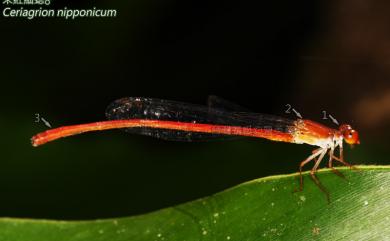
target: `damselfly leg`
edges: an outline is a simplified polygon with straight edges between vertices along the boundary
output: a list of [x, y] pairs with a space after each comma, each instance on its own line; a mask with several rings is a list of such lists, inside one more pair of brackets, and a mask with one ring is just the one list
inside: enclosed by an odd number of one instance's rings
[[345, 161], [343, 155], [343, 148], [341, 145], [339, 146], [340, 154], [339, 153], [340, 157], [335, 157], [337, 156], [332, 155], [332, 158], [337, 161], [338, 161], [346, 166], [347, 166], [351, 169], [358, 170], [358, 168], [357, 168], [353, 165]]
[[323, 149], [321, 148], [317, 148], [319, 149], [314, 150], [312, 154], [306, 159], [300, 163], [299, 171], [300, 173], [300, 187], [298, 191], [302, 191], [303, 189], [303, 181], [302, 170], [303, 166], [307, 164], [308, 163], [313, 160], [322, 153]]
[[328, 203], [330, 202], [330, 195], [329, 193], [316, 176], [315, 174], [320, 163], [327, 152], [327, 149], [321, 149], [320, 152], [321, 154], [316, 161], [314, 166], [311, 170], [310, 173], [311, 177], [315, 183], [320, 189], [326, 195]]
[[328, 166], [332, 171], [334, 173], [340, 177], [342, 178], [346, 178], [345, 177], [343, 174], [333, 167], [334, 151], [334, 150], [332, 147], [329, 152], [329, 157]]

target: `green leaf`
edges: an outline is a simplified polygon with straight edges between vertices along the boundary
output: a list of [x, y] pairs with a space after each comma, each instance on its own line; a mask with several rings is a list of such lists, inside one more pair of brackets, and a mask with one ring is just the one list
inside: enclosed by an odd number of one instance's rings
[[346, 177], [345, 179], [338, 177], [327, 169], [321, 170], [317, 175], [323, 185], [330, 191], [331, 203], [327, 202], [326, 197], [310, 179], [308, 173], [304, 174], [305, 187], [302, 192], [293, 192], [298, 186], [298, 174], [274, 176], [259, 179], [242, 184], [212, 196], [181, 205], [134, 217], [87, 221], [59, 221], [39, 220], [4, 218], [0, 219], [0, 240], [14, 241], [55, 240], [134, 240], [178, 240], [182, 241], [217, 240], [376, 240], [390, 239], [390, 167], [372, 166], [360, 166], [358, 171], [340, 168]]

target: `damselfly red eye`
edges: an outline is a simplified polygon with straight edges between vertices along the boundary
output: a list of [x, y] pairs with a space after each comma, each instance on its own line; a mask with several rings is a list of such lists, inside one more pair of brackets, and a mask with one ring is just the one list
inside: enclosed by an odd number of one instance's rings
[[350, 144], [351, 145], [360, 144], [359, 135], [357, 131], [353, 129], [352, 128], [350, 125], [342, 125], [341, 127], [340, 125], [340, 130], [346, 143]]

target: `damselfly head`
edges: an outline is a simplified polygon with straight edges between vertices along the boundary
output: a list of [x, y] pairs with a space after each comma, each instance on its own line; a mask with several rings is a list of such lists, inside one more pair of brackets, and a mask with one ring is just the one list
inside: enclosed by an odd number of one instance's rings
[[359, 135], [357, 131], [353, 129], [352, 128], [350, 125], [344, 124], [340, 126], [339, 130], [343, 136], [343, 138], [345, 141], [347, 143], [351, 145], [360, 144]]

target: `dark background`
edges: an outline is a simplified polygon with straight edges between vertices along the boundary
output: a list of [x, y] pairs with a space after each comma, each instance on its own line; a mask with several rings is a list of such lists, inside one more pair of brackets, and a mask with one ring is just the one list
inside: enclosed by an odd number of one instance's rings
[[270, 175], [296, 172], [300, 161], [308, 155], [314, 147], [247, 138], [231, 141], [196, 143], [167, 142], [147, 137], [131, 135], [117, 130], [82, 135], [64, 139], [36, 148], [29, 145], [31, 136], [48, 128], [42, 122], [35, 124], [35, 114], [39, 113], [55, 127], [104, 120], [105, 107], [113, 100], [127, 96], [152, 97], [204, 104], [209, 94], [217, 95], [255, 111], [295, 118], [285, 113], [286, 104], [290, 104], [305, 117], [338, 128], [328, 120], [321, 120], [323, 109], [342, 122], [350, 123], [360, 132], [362, 144], [352, 149], [346, 148], [346, 159], [355, 164], [388, 164], [390, 100], [389, 68], [390, 60], [390, 33], [388, 29], [390, 4], [386, 1], [305, 1], [133, 1], [53, 2], [52, 8], [116, 8], [119, 14], [117, 18], [90, 18], [71, 20], [42, 18], [33, 20], [1, 18], [1, 100], [0, 216], [65, 219], [85, 219], [126, 216], [144, 213], [203, 197], [252, 179]]

